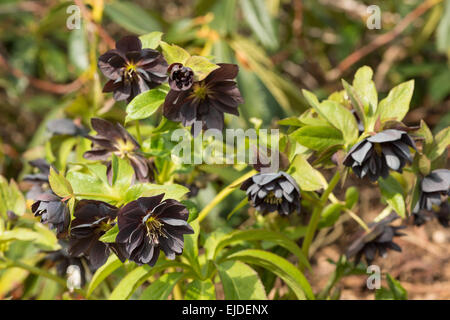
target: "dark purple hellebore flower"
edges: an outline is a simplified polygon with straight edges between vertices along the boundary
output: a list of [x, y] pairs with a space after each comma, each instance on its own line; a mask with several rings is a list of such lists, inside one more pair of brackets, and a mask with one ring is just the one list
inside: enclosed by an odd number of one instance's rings
[[168, 71], [169, 75], [169, 79], [168, 81], [171, 89], [177, 91], [184, 91], [188, 90], [192, 87], [194, 80], [194, 73], [192, 69], [184, 66], [180, 63], [174, 63], [169, 66]]
[[41, 223], [48, 224], [51, 229], [56, 229], [58, 237], [64, 236], [65, 232], [66, 233], [70, 223], [70, 213], [66, 203], [63, 202], [61, 198], [51, 193], [46, 192], [39, 195], [36, 198], [37, 201], [32, 205], [32, 211], [35, 216], [41, 216]]
[[281, 215], [288, 215], [294, 211], [300, 212], [301, 208], [300, 199], [300, 190], [295, 180], [291, 176], [284, 172], [281, 171], [277, 173], [258, 173], [243, 182], [240, 189], [246, 191], [250, 204], [263, 214], [276, 211]]
[[[83, 156], [89, 160], [109, 161], [112, 154], [114, 154], [118, 157], [128, 159], [135, 172], [137, 180], [145, 182], [153, 180], [153, 173], [154, 167], [151, 161], [142, 155], [139, 151], [140, 146], [136, 140], [127, 132], [123, 126], [118, 123], [114, 124], [108, 121], [98, 118], [92, 118], [91, 123], [94, 130], [98, 132], [96, 136], [89, 135], [85, 137], [93, 142], [93, 146], [92, 150], [85, 152]], [[108, 164], [108, 172], [111, 172], [111, 166]]]
[[139, 38], [135, 36], [125, 36], [116, 43], [116, 49], [110, 50], [99, 57], [98, 65], [103, 74], [110, 80], [104, 85], [103, 92], [114, 92], [114, 99], [117, 101], [126, 100], [129, 102], [136, 96], [161, 84], [167, 79], [167, 63], [164, 58], [158, 51], [151, 49], [142, 49], [142, 44]]
[[368, 265], [371, 265], [377, 253], [378, 252], [381, 257], [385, 258], [387, 255], [387, 251], [391, 249], [396, 251], [401, 252], [401, 248], [397, 244], [393, 242], [393, 238], [397, 236], [403, 236], [403, 234], [397, 231], [406, 227], [402, 226], [396, 227], [389, 224], [400, 217], [393, 211], [388, 217], [376, 223], [369, 224], [370, 231], [366, 233], [366, 231], [353, 242], [348, 249], [346, 254], [348, 259], [355, 257], [355, 264], [358, 264], [363, 256], [364, 256]]
[[430, 174], [423, 178], [420, 184], [419, 199], [413, 211], [414, 224], [419, 226], [431, 219], [434, 215], [443, 226], [448, 226], [450, 218], [450, 213], [448, 207], [448, 197], [450, 194], [450, 170], [446, 169], [438, 169], [431, 172]]
[[117, 255], [122, 262], [125, 261], [126, 257], [122, 246], [115, 243], [104, 243], [98, 239], [116, 224], [114, 221], [117, 215], [119, 209], [102, 201], [90, 200], [81, 200], [77, 205], [74, 212], [74, 219], [71, 224], [69, 243], [69, 254], [75, 257], [79, 257], [83, 255], [87, 256], [92, 267], [96, 269], [103, 265], [109, 256], [111, 250]]
[[394, 129], [388, 129], [367, 138], [356, 144], [352, 147], [343, 161], [344, 165], [352, 168], [354, 173], [361, 178], [368, 176], [371, 181], [375, 181], [381, 176], [386, 179], [389, 175], [389, 169], [400, 172], [407, 162], [412, 162], [412, 156], [410, 152], [409, 147], [416, 149], [415, 143], [412, 139], [406, 132]]
[[[172, 121], [178, 122], [182, 122], [183, 126], [191, 126], [196, 121], [201, 121], [203, 129], [215, 129], [222, 130], [224, 123], [224, 113], [228, 113], [239, 116], [238, 105], [243, 103], [243, 99], [235, 81], [232, 79], [236, 78], [239, 70], [237, 65], [233, 64], [217, 64], [221, 67], [211, 72], [204, 80], [194, 82], [188, 90], [177, 90], [172, 88], [167, 95], [164, 104], [164, 113], [165, 117]], [[175, 80], [171, 86], [177, 86]]]
[[119, 232], [116, 239], [116, 243], [124, 244], [129, 260], [133, 261], [140, 265], [145, 264], [152, 266], [157, 262], [161, 250], [164, 252], [167, 258], [173, 260], [176, 255], [182, 254], [184, 243], [184, 234], [192, 234], [194, 231], [187, 222], [189, 213], [186, 207], [178, 201], [171, 199], [162, 200], [165, 194], [163, 194], [151, 197], [143, 197], [129, 203], [119, 210], [118, 221]]

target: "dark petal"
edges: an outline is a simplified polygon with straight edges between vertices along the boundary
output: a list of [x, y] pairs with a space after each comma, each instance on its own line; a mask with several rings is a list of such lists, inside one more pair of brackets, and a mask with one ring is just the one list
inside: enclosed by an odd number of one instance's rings
[[206, 116], [205, 115], [203, 120], [204, 120], [208, 129], [217, 129], [220, 131], [224, 130], [223, 129], [224, 123], [224, 114], [216, 109], [215, 108], [211, 108], [210, 107], [209, 112]]
[[197, 118], [197, 108], [198, 104], [196, 102], [192, 101], [188, 101], [181, 106], [180, 110], [181, 118], [183, 126], [191, 126]]
[[239, 71], [239, 67], [235, 64], [230, 64], [222, 63], [217, 65], [221, 66], [220, 67], [209, 74], [205, 80], [206, 83], [231, 79], [233, 79], [237, 77]]
[[401, 163], [399, 157], [392, 151], [391, 147], [387, 145], [383, 145], [382, 148], [382, 152], [384, 155], [386, 162], [387, 166], [393, 170], [397, 171], [398, 170], [401, 168]]
[[412, 162], [412, 158], [408, 145], [400, 141], [396, 141], [392, 143], [392, 145], [393, 151], [400, 157], [402, 157], [409, 161], [410, 162]]
[[136, 248], [140, 246], [142, 242], [147, 240], [145, 236], [145, 232], [144, 227], [139, 226], [139, 227], [132, 232], [128, 240], [128, 242], [126, 246], [126, 250], [131, 254]]
[[120, 133], [120, 132], [117, 128], [113, 123], [103, 119], [99, 118], [92, 118], [91, 121], [91, 125], [94, 130], [105, 139], [109, 138], [110, 139], [117, 140], [121, 138], [123, 138]]
[[450, 170], [446, 169], [439, 169], [433, 171], [427, 176], [422, 180], [421, 186], [423, 191], [428, 193], [437, 192], [445, 192], [449, 190], [450, 186]]
[[360, 177], [363, 178], [364, 178], [369, 171], [369, 163], [367, 162], [363, 164], [362, 167], [361, 173]]
[[397, 243], [391, 242], [390, 241], [389, 246], [392, 250], [400, 252], [402, 251], [401, 247], [396, 244]]
[[121, 82], [117, 82], [114, 80], [109, 80], [104, 86], [102, 90], [103, 94], [104, 93], [112, 92], [118, 89], [122, 84]]
[[122, 263], [126, 261], [125, 260], [129, 258], [129, 254], [127, 253], [125, 244], [121, 243], [113, 243], [109, 244], [110, 249], [113, 251]]
[[240, 188], [240, 189], [245, 191], [246, 190], [253, 184], [253, 182], [252, 178], [249, 178], [243, 182]]
[[105, 150], [106, 149], [101, 149], [99, 150], [94, 150], [86, 151], [83, 155], [84, 158], [88, 160], [97, 161], [104, 161], [108, 160], [111, 155], [111, 151]]
[[137, 202], [143, 212], [149, 212], [153, 211], [154, 208], [159, 205], [164, 197], [164, 194], [165, 193], [150, 197], [142, 197], [137, 200]]
[[260, 173], [255, 175], [252, 178], [254, 182], [261, 186], [269, 183], [283, 175], [280, 173]]
[[352, 169], [355, 174], [356, 175], [360, 178], [361, 178], [362, 168], [361, 166], [357, 165], [356, 166], [352, 166]]
[[127, 243], [129, 239], [132, 232], [137, 228], [138, 228], [138, 225], [132, 225], [132, 224], [125, 226], [127, 227], [121, 226], [119, 223], [119, 231], [116, 237], [116, 238], [115, 242], [118, 244], [123, 244]]
[[373, 136], [367, 138], [368, 141], [375, 143], [381, 143], [394, 141], [399, 140], [401, 139], [403, 134], [404, 134], [404, 131], [401, 131], [393, 129], [389, 129], [384, 131], [383, 131]]
[[85, 255], [88, 251], [93, 241], [97, 241], [91, 237], [87, 237], [89, 238], [77, 239], [73, 239], [73, 238], [69, 240], [69, 246], [68, 251], [71, 256], [78, 257], [82, 255], [84, 253]]
[[187, 93], [186, 92], [182, 92], [171, 90], [170, 90], [165, 99], [163, 110], [164, 115], [167, 119], [178, 122], [182, 120], [181, 115], [181, 108], [182, 104], [181, 102], [187, 97]]
[[372, 148], [372, 143], [368, 142], [364, 143], [366, 144], [361, 145], [361, 147], [351, 153], [351, 157], [357, 162], [360, 164], [364, 161]]
[[377, 249], [376, 245], [373, 243], [370, 243], [366, 244], [363, 250], [364, 250], [364, 254], [369, 265], [370, 263], [371, 265], [371, 261], [373, 261], [375, 257]]
[[89, 251], [88, 257], [91, 264], [94, 269], [96, 269], [102, 266], [106, 261], [109, 255], [109, 250], [108, 246], [104, 243], [100, 241], [95, 241]]
[[151, 260], [148, 263], [149, 266], [154, 266], [156, 263], [159, 257], [160, 253], [160, 249], [159, 247], [155, 247], [154, 250], [153, 256]]
[[121, 86], [118, 86], [113, 95], [114, 100], [119, 101], [121, 101], [129, 99], [132, 94], [132, 87], [130, 82], [128, 81], [123, 81]]
[[153, 244], [149, 242], [145, 242], [143, 245], [142, 252], [141, 250], [140, 257], [140, 261], [142, 264], [146, 264], [150, 262], [152, 260], [155, 250], [154, 246]]
[[224, 104], [219, 101], [212, 98], [210, 101], [211, 105], [218, 111], [220, 112], [232, 114], [238, 116], [239, 116], [239, 112], [237, 108], [237, 105], [233, 106], [229, 106]]
[[116, 50], [110, 50], [104, 54], [99, 57], [98, 66], [99, 68], [106, 77], [112, 80], [116, 80], [120, 78], [122, 73], [122, 69], [125, 65], [125, 57], [120, 53]]
[[386, 227], [383, 232], [376, 240], [378, 242], [389, 242], [393, 239], [394, 235], [394, 229], [391, 227]]
[[163, 251], [165, 254], [167, 259], [172, 260], [176, 259], [175, 258], [175, 253], [169, 246], [165, 240], [167, 239], [162, 238], [160, 242], [160, 246]]
[[148, 177], [149, 173], [149, 169], [147, 161], [145, 158], [139, 156], [135, 156], [133, 157], [129, 157], [130, 162], [132, 166], [139, 181], [141, 181]]
[[363, 144], [366, 142], [366, 139], [365, 139], [361, 141], [352, 146], [352, 147], [348, 152], [346, 156], [343, 161], [343, 164], [347, 166], [352, 166], [352, 165], [354, 161], [352, 157], [352, 153], [356, 150]]
[[126, 53], [132, 51], [141, 51], [142, 49], [142, 44], [139, 38], [135, 36], [126, 36], [117, 41], [116, 44], [116, 49], [120, 51], [125, 54]]
[[401, 141], [408, 145], [417, 151], [417, 148], [415, 143], [413, 139], [405, 132], [402, 137]]

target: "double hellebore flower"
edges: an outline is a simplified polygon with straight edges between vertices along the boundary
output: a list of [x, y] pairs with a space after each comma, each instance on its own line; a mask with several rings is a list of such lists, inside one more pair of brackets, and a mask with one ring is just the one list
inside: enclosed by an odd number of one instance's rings
[[[93, 129], [97, 131], [98, 135], [94, 136], [89, 135], [85, 136], [93, 142], [93, 149], [84, 153], [84, 159], [93, 160], [108, 161], [111, 155], [114, 154], [118, 157], [123, 158], [127, 158], [130, 162], [135, 172], [136, 178], [140, 181], [148, 181], [153, 179], [153, 166], [150, 160], [146, 158], [138, 152], [140, 147], [136, 140], [127, 132], [123, 126], [118, 123], [114, 124], [105, 120], [97, 118], [92, 118], [91, 122]], [[108, 165], [108, 173], [110, 173], [111, 169]]]
[[170, 120], [177, 122], [181, 122], [185, 126], [191, 126], [196, 121], [200, 121], [204, 129], [214, 129], [222, 130], [224, 123], [224, 113], [229, 113], [238, 116], [238, 104], [243, 103], [243, 99], [235, 81], [233, 80], [238, 74], [238, 66], [234, 64], [218, 64], [219, 68], [213, 71], [203, 80], [191, 83], [192, 79], [190, 69], [177, 65], [173, 66], [169, 77], [171, 89], [167, 95], [164, 104], [164, 116]]
[[167, 63], [163, 57], [158, 51], [151, 49], [142, 49], [142, 44], [139, 38], [135, 36], [127, 36], [116, 42], [116, 49], [111, 50], [100, 56], [98, 65], [103, 74], [110, 80], [104, 85], [103, 92], [114, 92], [114, 99], [118, 101], [125, 100], [129, 102], [136, 96], [141, 93], [149, 90], [163, 83], [167, 78]]
[[169, 75], [169, 79], [168, 81], [171, 89], [177, 91], [184, 91], [188, 90], [192, 87], [194, 80], [194, 73], [192, 69], [184, 66], [180, 63], [174, 63], [169, 66], [168, 71]]
[[393, 212], [389, 216], [377, 223], [369, 224], [370, 230], [365, 232], [352, 243], [348, 249], [346, 254], [348, 259], [355, 257], [355, 264], [358, 264], [363, 256], [364, 256], [369, 266], [376, 256], [377, 250], [381, 257], [385, 258], [387, 255], [387, 251], [391, 249], [396, 251], [401, 252], [401, 248], [397, 244], [392, 241], [395, 236], [400, 236], [405, 235], [397, 231], [406, 227], [402, 226], [396, 227], [389, 224], [398, 218], [399, 218], [397, 214]]
[[120, 260], [124, 261], [126, 258], [122, 251], [122, 247], [114, 243], [111, 244], [100, 241], [99, 238], [104, 235], [107, 231], [113, 227], [115, 223], [114, 221], [118, 212], [118, 208], [101, 201], [89, 200], [81, 200], [77, 205], [74, 214], [75, 219], [71, 223], [69, 246], [69, 255], [76, 257], [84, 255], [88, 257], [92, 267], [96, 269], [103, 265], [106, 261], [110, 253], [110, 249], [117, 254]]
[[450, 214], [448, 206], [448, 197], [450, 194], [450, 170], [446, 169], [438, 169], [431, 172], [430, 174], [423, 178], [420, 184], [420, 191], [419, 200], [413, 211], [414, 221], [414, 225], [421, 225], [431, 218], [433, 214], [437, 217], [440, 223], [447, 227], [450, 219]]
[[123, 243], [129, 259], [139, 264], [146, 264], [153, 266], [158, 259], [161, 250], [165, 253], [166, 257], [173, 260], [175, 256], [182, 253], [184, 245], [183, 234], [192, 234], [194, 231], [187, 222], [189, 213], [186, 207], [176, 200], [170, 199], [162, 201], [164, 194], [151, 197], [143, 197], [129, 203], [119, 210], [118, 221], [119, 232], [116, 239], [116, 243]]
[[368, 176], [371, 181], [375, 181], [381, 176], [386, 179], [389, 174], [389, 169], [399, 172], [401, 172], [407, 161], [412, 163], [412, 158], [409, 147], [416, 149], [415, 143], [412, 139], [406, 132], [394, 129], [389, 129], [366, 138], [352, 147], [343, 162], [346, 166], [351, 167], [356, 175], [361, 178]]
[[288, 215], [294, 211], [300, 212], [301, 207], [300, 202], [300, 190], [296, 182], [291, 176], [281, 170], [279, 173], [258, 173], [243, 182], [240, 189], [245, 191], [252, 206], [257, 210], [263, 214], [275, 211], [282, 215]]
[[61, 198], [51, 193], [42, 193], [36, 197], [36, 202], [32, 206], [32, 211], [35, 216], [41, 216], [41, 223], [48, 224], [51, 229], [56, 229], [58, 237], [64, 235], [68, 228], [70, 223], [70, 214], [67, 205], [63, 202]]

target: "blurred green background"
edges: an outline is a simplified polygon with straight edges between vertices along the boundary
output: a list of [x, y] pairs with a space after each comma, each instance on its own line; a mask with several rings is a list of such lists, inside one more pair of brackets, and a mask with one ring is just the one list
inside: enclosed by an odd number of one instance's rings
[[[141, 35], [153, 31], [164, 31], [164, 41], [182, 46], [192, 53], [212, 57], [215, 62], [232, 62], [240, 64], [238, 83], [246, 102], [240, 107], [241, 117], [226, 118], [228, 127], [253, 126], [252, 118], [262, 119], [265, 126], [276, 126], [276, 120], [298, 114], [307, 107], [301, 94], [302, 87], [314, 92], [322, 99], [341, 86], [340, 78], [351, 79], [356, 69], [365, 64], [374, 68], [377, 89], [384, 93], [397, 84], [411, 78], [417, 80], [411, 111], [406, 120], [407, 124], [416, 124], [423, 118], [435, 132], [450, 123], [450, 71], [449, 67], [450, 47], [450, 0], [359, 1], [355, 0], [172, 0], [132, 1], [107, 0], [73, 1], [46, 0], [36, 1], [0, 0], [0, 174], [16, 178], [27, 160], [35, 157], [45, 138], [44, 120], [64, 116], [78, 119], [84, 123], [92, 116], [106, 116], [123, 121], [125, 104], [112, 102], [110, 95], [101, 95], [101, 88], [105, 80], [96, 70], [97, 57], [114, 45], [114, 41], [127, 34]], [[378, 5], [381, 10], [381, 30], [370, 30], [366, 25], [368, 5]], [[66, 22], [79, 13], [81, 18], [80, 29], [69, 30]], [[148, 119], [150, 125], [159, 119]]]

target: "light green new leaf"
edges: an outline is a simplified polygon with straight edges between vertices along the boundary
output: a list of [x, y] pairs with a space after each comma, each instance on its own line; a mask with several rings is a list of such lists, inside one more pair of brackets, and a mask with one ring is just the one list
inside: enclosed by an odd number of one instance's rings
[[157, 195], [165, 193], [164, 199], [174, 199], [180, 201], [185, 194], [189, 192], [189, 189], [184, 186], [176, 184], [166, 185], [162, 185], [146, 183], [142, 183], [140, 184], [136, 184], [130, 187], [125, 195], [126, 203], [137, 199], [140, 197], [148, 197]]
[[358, 126], [355, 118], [352, 113], [348, 109], [336, 102], [331, 100], [325, 100], [320, 105], [315, 108], [318, 113], [332, 125], [342, 132], [343, 137], [346, 145], [352, 145], [357, 139], [359, 135]]
[[353, 83], [353, 87], [361, 100], [365, 110], [368, 110], [368, 115], [374, 115], [376, 111], [378, 102], [378, 96], [375, 84], [372, 80], [373, 72], [371, 68], [367, 66], [364, 66], [357, 70]]
[[449, 33], [450, 27], [450, 0], [446, 0], [445, 5], [445, 11], [443, 15], [437, 28], [436, 36], [437, 40], [437, 47], [438, 51], [444, 54], [448, 53], [450, 49], [450, 31]]
[[344, 80], [342, 80], [343, 88], [344, 86], [345, 91], [350, 99], [352, 106], [355, 110], [364, 125], [364, 129], [365, 127], [367, 130], [367, 125], [368, 123], [366, 113], [361, 99], [357, 93], [356, 92], [355, 88], [348, 83]]
[[264, 268], [280, 277], [291, 289], [300, 300], [309, 299], [315, 299], [311, 286], [301, 271], [285, 259], [273, 253], [260, 250], [250, 249], [239, 251], [227, 257], [227, 260], [238, 260], [249, 264], [253, 264]]
[[179, 272], [175, 272], [173, 273], [167, 273], [161, 276], [148, 286], [143, 292], [139, 299], [140, 300], [166, 300], [172, 291], [177, 282], [183, 277], [183, 273]]
[[212, 71], [217, 69], [220, 67], [219, 66], [209, 61], [207, 58], [199, 56], [192, 56], [185, 62], [185, 66], [191, 68], [194, 72], [195, 77], [197, 81], [200, 81], [207, 77]]
[[98, 239], [103, 242], [111, 243], [115, 242], [115, 240], [119, 231], [118, 225], [116, 224]]
[[393, 88], [389, 93], [387, 97], [380, 102], [377, 111], [377, 118], [379, 117], [382, 123], [383, 122], [390, 120], [402, 121], [405, 116], [409, 110], [412, 97], [414, 89], [414, 80], [410, 80], [399, 85]]
[[251, 267], [239, 261], [226, 261], [216, 266], [224, 289], [225, 299], [230, 300], [265, 300], [267, 299], [264, 287], [258, 275]]
[[403, 189], [400, 183], [396, 179], [390, 176], [386, 179], [380, 178], [378, 181], [382, 196], [386, 201], [402, 218], [406, 218], [405, 201], [403, 194]]
[[191, 57], [189, 53], [187, 51], [180, 47], [176, 45], [171, 45], [161, 40], [160, 45], [163, 51], [163, 54], [169, 66], [173, 63], [180, 63], [184, 65], [189, 58]]
[[196, 279], [187, 285], [185, 294], [184, 299], [187, 300], [215, 300], [216, 298], [215, 293], [215, 289], [214, 285], [210, 279], [202, 281]]
[[73, 194], [73, 191], [70, 183], [62, 174], [58, 174], [52, 167], [50, 168], [49, 181], [50, 185], [53, 192], [57, 195], [63, 198], [64, 198]]
[[343, 145], [344, 143], [343, 137], [341, 132], [333, 127], [329, 126], [317, 126], [307, 125], [295, 131], [289, 135], [300, 144], [312, 150], [318, 151], [322, 151], [328, 148], [339, 145]]
[[318, 224], [318, 229], [322, 228], [329, 227], [333, 226], [335, 222], [339, 219], [341, 211], [343, 210], [344, 206], [343, 204], [337, 203], [332, 203], [334, 204], [330, 204], [326, 207], [324, 209], [322, 213], [321, 218]]
[[160, 44], [163, 33], [158, 31], [156, 31], [140, 36], [139, 39], [141, 40], [142, 44], [142, 48], [145, 49], [145, 48], [156, 49], [159, 45]]
[[26, 205], [24, 196], [15, 182], [12, 179], [9, 184], [7, 180], [2, 176], [0, 174], [0, 217], [3, 215], [6, 219], [7, 211], [13, 211], [16, 215], [21, 216], [25, 213], [26, 209]]
[[89, 297], [102, 281], [122, 265], [122, 263], [119, 259], [115, 254], [112, 254], [108, 259], [105, 264], [98, 269], [97, 270], [93, 276], [91, 282], [90, 280], [89, 286], [87, 290], [87, 298], [90, 298]]
[[167, 93], [166, 91], [160, 88], [157, 88], [144, 92], [135, 97], [127, 106], [126, 110], [127, 114], [125, 122], [128, 122], [134, 120], [144, 119], [150, 117], [153, 113], [157, 111], [159, 107], [163, 104]]
[[324, 188], [326, 188], [327, 184], [326, 180], [318, 170], [314, 169], [302, 155], [297, 155], [291, 165], [291, 171], [290, 173], [299, 185], [301, 190], [306, 191], [315, 191]]
[[450, 144], [450, 127], [447, 127], [436, 134], [434, 141], [434, 143], [430, 152], [429, 155], [430, 160], [433, 161], [443, 154], [447, 149]]

